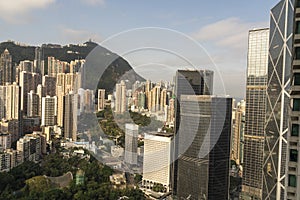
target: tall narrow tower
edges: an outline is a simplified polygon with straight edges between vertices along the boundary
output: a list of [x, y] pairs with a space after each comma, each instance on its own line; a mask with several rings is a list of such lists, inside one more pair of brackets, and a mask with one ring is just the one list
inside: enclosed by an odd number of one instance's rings
[[64, 133], [64, 137], [73, 140], [71, 141], [76, 141], [77, 137], [77, 114], [78, 98], [78, 94], [76, 94], [72, 92], [71, 92], [65, 96], [64, 99], [64, 110], [63, 121]]
[[265, 130], [264, 132], [265, 124], [266, 99], [268, 63], [269, 29], [257, 29], [249, 31], [248, 52], [247, 82], [246, 91], [246, 108], [245, 123], [244, 148], [243, 179], [243, 196], [245, 197], [262, 199], [263, 181], [262, 183], [263, 171], [262, 171], [264, 160], [264, 142]]
[[15, 80], [15, 74], [14, 69], [12, 63], [12, 57], [9, 52], [8, 49], [4, 49], [6, 50], [1, 54], [0, 61], [0, 70], [1, 78], [0, 76], [1, 85], [5, 85], [7, 83], [12, 84]]

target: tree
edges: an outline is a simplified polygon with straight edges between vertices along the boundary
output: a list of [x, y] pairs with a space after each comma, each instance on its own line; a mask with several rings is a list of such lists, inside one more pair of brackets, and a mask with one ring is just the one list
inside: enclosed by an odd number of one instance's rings
[[35, 177], [34, 177], [25, 181], [26, 185], [26, 186], [30, 192], [31, 193], [43, 193], [43, 192], [55, 187], [51, 182], [50, 180], [43, 176], [37, 176]]

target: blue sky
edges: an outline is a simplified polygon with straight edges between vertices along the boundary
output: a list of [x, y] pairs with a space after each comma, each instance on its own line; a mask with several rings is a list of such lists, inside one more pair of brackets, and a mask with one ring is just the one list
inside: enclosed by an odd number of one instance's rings
[[[247, 43], [247, 35], [249, 29], [256, 28], [267, 27], [269, 23], [269, 13], [271, 8], [278, 3], [278, 0], [269, 0], [265, 1], [259, 0], [246, 1], [240, 0], [213, 1], [201, 0], [182, 1], [178, 0], [159, 1], [157, 0], [150, 1], [132, 0], [125, 1], [107, 0], [16, 0], [12, 1], [0, 0], [0, 41], [5, 41], [9, 39], [29, 44], [57, 43], [61, 44], [76, 43], [82, 43], [90, 38], [95, 41], [100, 42], [113, 35], [123, 31], [135, 28], [148, 27], [160, 27], [175, 30], [183, 33], [191, 37], [201, 44], [208, 52], [220, 70], [225, 84], [226, 93], [232, 96], [243, 97], [245, 94], [245, 83]], [[203, 64], [199, 61], [198, 65]]]

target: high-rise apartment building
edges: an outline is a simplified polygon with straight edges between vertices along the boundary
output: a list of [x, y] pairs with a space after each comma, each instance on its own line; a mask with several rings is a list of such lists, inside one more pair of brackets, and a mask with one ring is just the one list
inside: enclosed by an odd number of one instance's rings
[[104, 109], [105, 105], [105, 89], [98, 89], [98, 111], [100, 111]]
[[167, 99], [168, 101], [167, 95], [167, 91], [164, 87], [164, 89], [162, 89], [160, 96], [160, 111], [163, 111], [164, 113], [165, 107], [167, 104]]
[[63, 117], [64, 137], [73, 141], [76, 141], [77, 139], [77, 123], [78, 95], [73, 92], [70, 92], [70, 93], [64, 96], [64, 104], [63, 113], [64, 113]]
[[31, 90], [29, 94], [28, 92], [28, 99], [27, 112], [27, 116], [30, 117], [34, 117], [39, 116], [39, 106], [40, 108], [39, 103], [40, 105], [39, 95], [32, 90]]
[[120, 84], [116, 84], [115, 102], [115, 112], [118, 113], [123, 113], [125, 112], [127, 107], [126, 90], [126, 86], [124, 81], [122, 80]]
[[54, 57], [48, 57], [48, 75], [51, 77], [57, 77], [55, 76], [59, 73], [66, 73], [69, 68], [69, 63], [55, 59]]
[[179, 138], [178, 155], [178, 169], [177, 192], [177, 199], [207, 199], [211, 200], [220, 199], [229, 199], [229, 175], [230, 155], [231, 149], [230, 145], [231, 137], [232, 103], [232, 99], [224, 97], [217, 97], [206, 95], [181, 95], [180, 102], [180, 113], [181, 121], [179, 129], [177, 133]]
[[137, 160], [138, 138], [138, 132], [139, 126], [135, 124], [125, 124], [125, 157], [124, 159], [125, 163], [129, 164], [130, 165], [137, 165]]
[[44, 88], [44, 95], [55, 96], [56, 94], [56, 77], [51, 77], [47, 75], [46, 75], [42, 77], [42, 85]]
[[0, 86], [0, 119], [19, 119], [20, 109], [20, 88], [16, 83], [10, 84], [7, 83], [5, 86]]
[[12, 84], [7, 84], [5, 87], [6, 94], [5, 101], [6, 99], [5, 108], [6, 113], [5, 118], [8, 119], [20, 119], [20, 102], [21, 98], [20, 93], [21, 93], [20, 88], [15, 82]]
[[8, 133], [4, 133], [0, 132], [0, 148], [6, 149], [10, 149], [11, 148], [12, 140], [12, 135]]
[[24, 71], [31, 73], [35, 72], [34, 68], [34, 64], [33, 62], [28, 60], [23, 60], [25, 61], [20, 61], [20, 63], [18, 67], [18, 70], [19, 72]]
[[12, 62], [12, 57], [9, 52], [8, 49], [5, 49], [3, 53], [1, 54], [0, 61], [0, 83], [1, 85], [5, 85], [7, 83], [12, 84], [15, 80], [15, 73]]
[[21, 109], [24, 113], [24, 115], [27, 115], [27, 109], [28, 101], [27, 103], [28, 98], [28, 94], [32, 89], [35, 93], [37, 91], [37, 87], [40, 83], [41, 85], [41, 77], [39, 74], [35, 73], [30, 73], [25, 71], [21, 71], [23, 72], [20, 72], [20, 78], [19, 83], [21, 91]]
[[57, 105], [57, 122], [58, 126], [62, 127], [63, 125], [64, 108], [64, 97], [63, 86], [58, 86], [56, 87]]
[[56, 125], [57, 107], [57, 99], [56, 95], [55, 97], [45, 96], [47, 97], [42, 97], [42, 115], [41, 126], [52, 126]]
[[[249, 198], [262, 198], [263, 183], [262, 180], [263, 173], [264, 149], [265, 124], [266, 106], [266, 98], [268, 65], [269, 29], [257, 29], [249, 31], [248, 58], [247, 76], [246, 97], [245, 131], [244, 138], [244, 152], [243, 175], [243, 195], [245, 199], [247, 195]], [[236, 148], [236, 144], [232, 147]]]
[[10, 119], [12, 120], [4, 120], [0, 121], [0, 132], [5, 133], [7, 133], [11, 135], [11, 141], [12, 143], [16, 141], [20, 138], [22, 131], [21, 132], [20, 127], [19, 120], [15, 119]]
[[41, 74], [39, 75], [43, 76], [45, 75], [44, 62], [44, 52], [42, 47], [36, 47], [35, 52], [34, 67], [35, 65], [35, 72]]

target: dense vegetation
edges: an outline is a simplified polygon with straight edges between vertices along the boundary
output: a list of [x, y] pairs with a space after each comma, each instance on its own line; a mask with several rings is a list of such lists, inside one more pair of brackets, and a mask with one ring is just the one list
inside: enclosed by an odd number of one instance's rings
[[[145, 199], [143, 194], [139, 189], [127, 188], [122, 190], [118, 189], [113, 189], [109, 180], [109, 176], [113, 173], [112, 169], [100, 163], [92, 157], [88, 160], [73, 156], [69, 158], [63, 158], [63, 156], [57, 153], [57, 154], [48, 155], [40, 165], [32, 162], [26, 162], [8, 172], [4, 172], [0, 173], [0, 199], [31, 199], [62, 199], [66, 200], [71, 199], [109, 199], [114, 200], [121, 196], [127, 196], [131, 199]], [[60, 188], [56, 185], [52, 183], [42, 175], [53, 176], [59, 176], [69, 171], [73, 172], [74, 179], [68, 187], [64, 188]], [[79, 168], [83, 170], [85, 174], [85, 180], [83, 185], [76, 185], [75, 176], [76, 173]]]
[[[97, 113], [97, 117], [101, 119], [99, 121], [101, 128], [105, 134], [111, 138], [111, 139], [118, 138], [119, 145], [123, 147], [125, 146], [125, 131], [124, 133], [126, 123], [134, 123], [138, 125], [139, 125], [139, 132], [142, 132], [157, 131], [158, 128], [162, 128], [163, 126], [163, 122], [157, 120], [153, 117], [148, 117], [139, 113], [130, 111], [123, 114], [114, 114], [109, 106], [103, 110]], [[144, 145], [141, 143], [139, 143], [139, 146]]]

